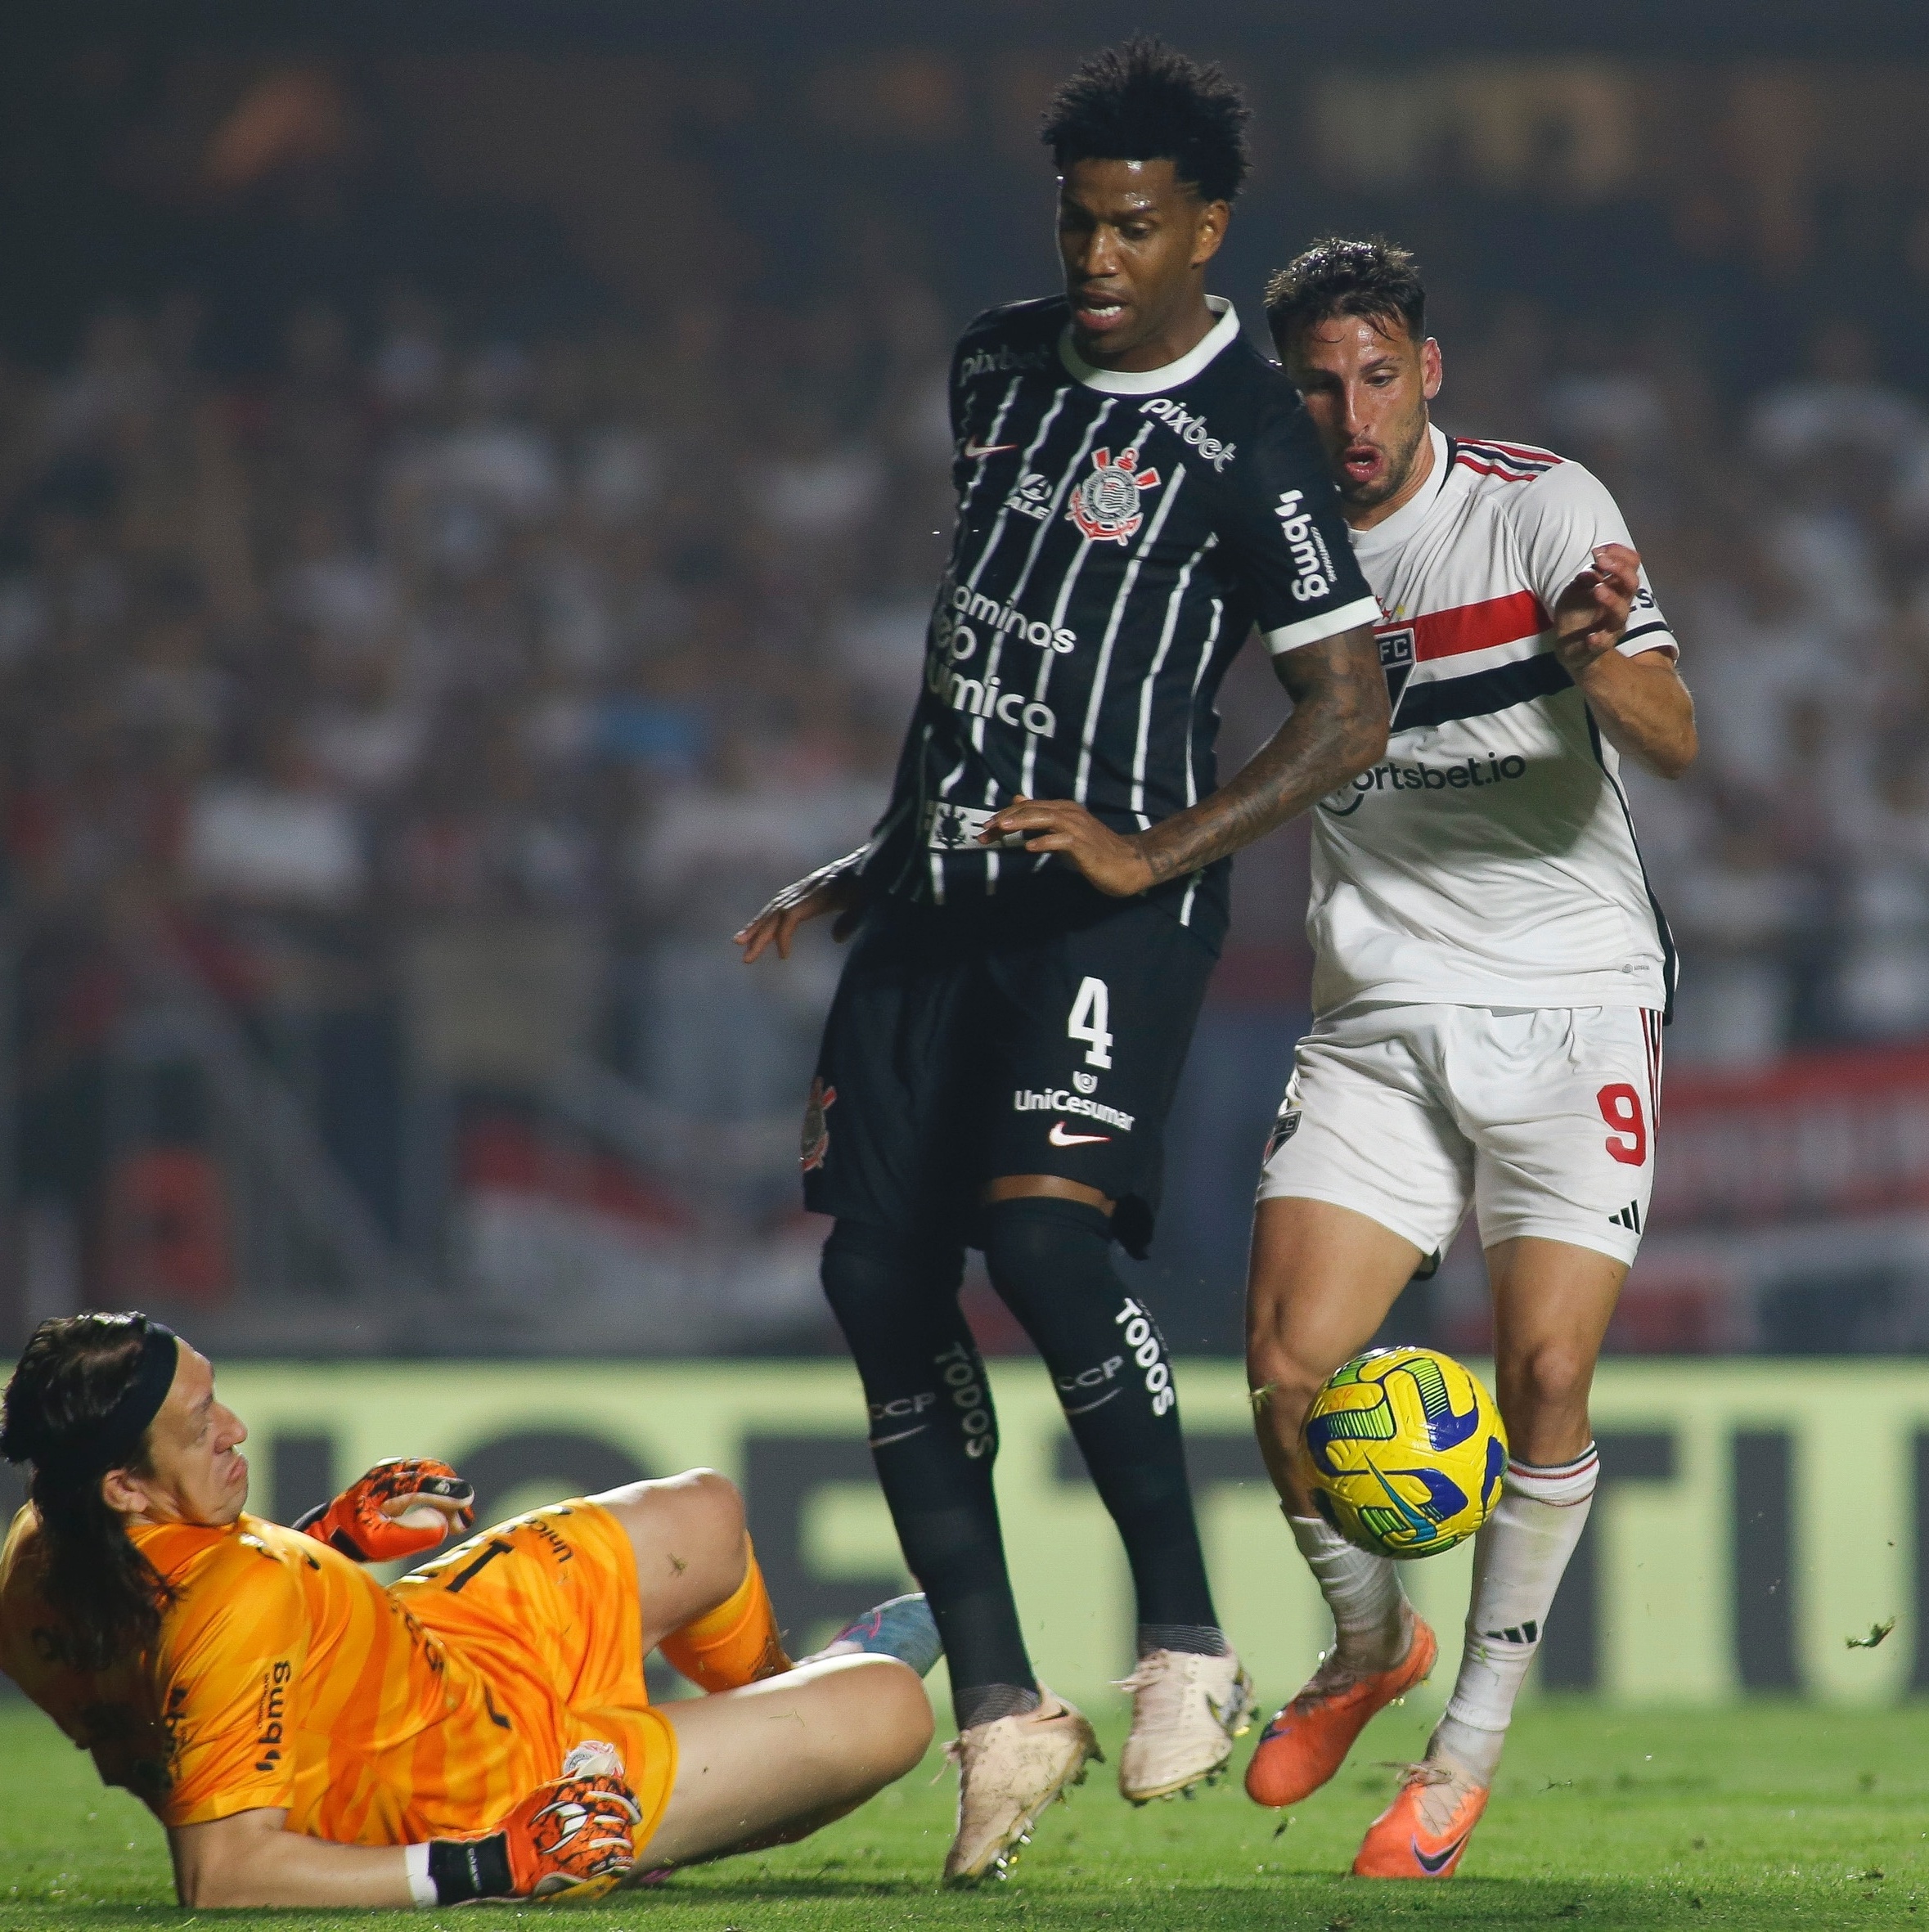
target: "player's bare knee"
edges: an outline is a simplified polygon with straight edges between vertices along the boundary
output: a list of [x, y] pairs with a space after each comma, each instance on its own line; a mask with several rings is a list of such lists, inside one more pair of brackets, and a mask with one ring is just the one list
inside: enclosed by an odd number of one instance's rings
[[747, 1558], [744, 1503], [740, 1491], [730, 1479], [713, 1469], [696, 1467], [657, 1486], [663, 1494], [664, 1527], [679, 1539], [681, 1557], [714, 1578], [721, 1595], [726, 1595], [743, 1579]]
[[679, 1567], [694, 1563], [717, 1584], [719, 1601], [741, 1581], [745, 1566], [744, 1506], [736, 1485], [717, 1470], [699, 1467], [673, 1476], [627, 1485], [589, 1498], [615, 1516], [639, 1546], [670, 1541]]
[[742, 1493], [731, 1479], [715, 1469], [699, 1467], [684, 1472], [676, 1481], [686, 1487], [700, 1508], [706, 1527], [728, 1543], [742, 1537], [746, 1525], [745, 1506]]
[[893, 1658], [863, 1659], [861, 1707], [868, 1730], [865, 1756], [886, 1783], [904, 1775], [920, 1761], [934, 1737], [935, 1722], [928, 1695], [915, 1671]]
[[[1585, 1404], [1594, 1371], [1592, 1355], [1565, 1338], [1540, 1341], [1513, 1359], [1505, 1379], [1512, 1405], [1527, 1411], [1518, 1422], [1543, 1415], [1560, 1414]], [[1516, 1418], [1509, 1418], [1510, 1428], [1518, 1427]]]

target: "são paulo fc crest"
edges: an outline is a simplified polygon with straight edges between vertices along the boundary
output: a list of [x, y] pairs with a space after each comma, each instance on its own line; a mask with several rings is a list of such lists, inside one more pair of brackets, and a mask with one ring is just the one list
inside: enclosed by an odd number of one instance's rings
[[835, 1087], [828, 1086], [821, 1076], [814, 1076], [809, 1090], [800, 1139], [800, 1168], [807, 1173], [822, 1167], [828, 1152], [830, 1136], [825, 1115], [836, 1099]]
[[1416, 661], [1416, 629], [1410, 625], [1396, 628], [1379, 627], [1377, 631], [1379, 658], [1387, 683], [1391, 717], [1397, 716], [1401, 699], [1412, 674]]
[[1113, 541], [1123, 546], [1142, 525], [1141, 493], [1158, 487], [1162, 479], [1157, 470], [1139, 470], [1137, 450], [1128, 446], [1115, 462], [1109, 448], [1093, 451], [1094, 470], [1073, 488], [1066, 514], [1088, 541]]
[[1296, 1134], [1302, 1123], [1302, 1112], [1294, 1096], [1288, 1094], [1279, 1112], [1266, 1143], [1261, 1165], [1270, 1161], [1280, 1148]]

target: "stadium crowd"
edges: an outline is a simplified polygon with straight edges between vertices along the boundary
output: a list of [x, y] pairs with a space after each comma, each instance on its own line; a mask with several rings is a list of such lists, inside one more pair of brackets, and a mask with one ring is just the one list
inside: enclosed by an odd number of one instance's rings
[[[526, 344], [463, 337], [428, 299], [400, 290], [361, 329], [322, 307], [295, 312], [271, 373], [217, 378], [198, 359], [193, 302], [96, 314], [65, 369], [0, 366], [0, 833], [24, 970], [28, 1184], [85, 1193], [55, 1154], [118, 1009], [102, 937], [166, 930], [319, 1109], [323, 1138], [393, 1227], [402, 1220], [395, 1121], [409, 1050], [394, 1041], [410, 936], [429, 926], [529, 916], [569, 922], [610, 965], [592, 1049], [677, 1120], [775, 1121], [797, 1104], [837, 960], [812, 946], [783, 973], [738, 970], [725, 937], [777, 885], [861, 840], [886, 789], [950, 524], [942, 383], [951, 319], [925, 285], [879, 265], [806, 318], [694, 300], [649, 334], [609, 325]], [[1748, 1064], [1792, 1044], [1902, 1037], [1929, 1023], [1929, 410], [1886, 379], [1868, 334], [1847, 321], [1817, 328], [1811, 368], [1753, 397], [1724, 396], [1688, 330], [1612, 333], [1517, 303], [1468, 308], [1447, 291], [1446, 426], [1549, 445], [1594, 467], [1626, 509], [1701, 700], [1704, 757], [1684, 784], [1630, 781], [1648, 864], [1688, 964], [1671, 1061]], [[1247, 859], [1234, 938], [1279, 956], [1293, 948], [1304, 873], [1292, 833]], [[1228, 744], [1238, 755], [1270, 728], [1270, 682], [1251, 667], [1227, 686]], [[1293, 1002], [1296, 970], [1252, 972], [1250, 957], [1221, 973], [1221, 998]], [[1204, 1176], [1192, 1223], [1225, 1221], [1228, 1269], [1243, 1190]], [[761, 1211], [788, 1215], [789, 1186], [771, 1179]], [[1202, 1034], [1199, 1079], [1229, 1058]], [[343, 1009], [389, 1022], [326, 1031]]]
[[[5, 851], [15, 903], [38, 915], [105, 910], [130, 893], [185, 909], [363, 922], [515, 910], [590, 916], [655, 954], [634, 1071], [692, 1112], [787, 1104], [765, 1088], [753, 991], [736, 997], [716, 944], [771, 887], [862, 837], [889, 774], [948, 516], [942, 377], [948, 330], [933, 296], [900, 280], [779, 330], [767, 314], [693, 307], [650, 337], [613, 330], [528, 347], [453, 343], [432, 304], [401, 294], [366, 344], [325, 309], [297, 313], [272, 377], [221, 384], [196, 371], [193, 304], [97, 315], [69, 368], [0, 374]], [[1844, 321], [1818, 330], [1813, 371], [1732, 408], [1680, 341], [1558, 326], [1524, 304], [1505, 309], [1486, 340], [1451, 339], [1441, 416], [1450, 426], [1548, 444], [1594, 466], [1623, 502], [1688, 653], [1707, 752], [1684, 784], [1637, 784], [1637, 817], [1659, 890], [1693, 963], [1678, 1057], [1747, 1058], [1790, 1041], [1917, 1031], [1929, 1018], [1929, 411], [1882, 377], [1868, 334]]]
[[691, 1032], [675, 988], [708, 975], [710, 949], [776, 884], [863, 836], [893, 755], [943, 515], [942, 322], [915, 289], [825, 317], [789, 355], [749, 353], [759, 318], [693, 310], [658, 337], [456, 349], [426, 303], [398, 298], [381, 337], [359, 353], [333, 313], [298, 313], [274, 379], [221, 387], [196, 373], [192, 305], [96, 317], [70, 369], [47, 377], [10, 369], [0, 387], [0, 462], [11, 552], [0, 581], [0, 675], [7, 681], [5, 848], [16, 901], [38, 914], [105, 908], [123, 896], [322, 923], [522, 910], [640, 923], [663, 959], [654, 1065], [673, 1099], [730, 1094], [757, 1112], [754, 1052], [725, 1079], [691, 1059], [697, 1035], [744, 1044], [735, 1021]]

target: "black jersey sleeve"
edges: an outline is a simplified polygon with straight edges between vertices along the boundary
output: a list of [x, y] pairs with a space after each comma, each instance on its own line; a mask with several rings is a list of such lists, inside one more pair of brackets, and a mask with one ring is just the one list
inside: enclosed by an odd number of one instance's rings
[[1378, 619], [1379, 609], [1354, 557], [1326, 460], [1310, 419], [1282, 376], [1261, 409], [1255, 434], [1234, 461], [1230, 507], [1220, 531], [1236, 576], [1247, 590], [1269, 650], [1276, 654]]

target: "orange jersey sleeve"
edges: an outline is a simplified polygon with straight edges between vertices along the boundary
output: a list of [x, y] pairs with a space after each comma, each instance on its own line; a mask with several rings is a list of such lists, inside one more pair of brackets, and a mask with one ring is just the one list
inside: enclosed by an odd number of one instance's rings
[[298, 1579], [254, 1538], [245, 1534], [226, 1539], [209, 1553], [164, 1625], [154, 1673], [160, 1718], [168, 1737], [170, 1786], [156, 1812], [171, 1826], [200, 1822], [259, 1808], [290, 1808], [294, 1800], [297, 1768], [293, 1716], [308, 1651], [309, 1622]]
[[66, 1665], [61, 1630], [34, 1588], [34, 1521], [27, 1512], [0, 1556], [0, 1665], [95, 1758], [104, 1781], [133, 1789], [166, 1826], [197, 1824], [259, 1808], [286, 1811], [287, 1830], [343, 1843], [396, 1844], [490, 1830], [528, 1790], [558, 1775], [569, 1750], [589, 1737], [615, 1744], [653, 1830], [676, 1775], [675, 1732], [647, 1701], [633, 1558], [620, 1524], [581, 1502], [501, 1525], [392, 1588], [326, 1545], [245, 1515], [231, 1526], [138, 1525], [130, 1534], [173, 1590], [155, 1648], [96, 1674]]

